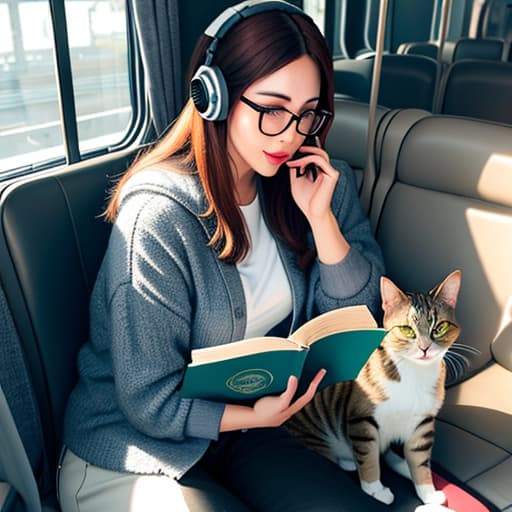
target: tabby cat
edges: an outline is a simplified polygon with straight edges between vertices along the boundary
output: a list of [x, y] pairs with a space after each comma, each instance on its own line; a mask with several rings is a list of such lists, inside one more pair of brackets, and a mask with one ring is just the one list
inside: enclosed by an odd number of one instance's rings
[[[318, 392], [312, 402], [289, 420], [285, 426], [309, 448], [318, 452], [348, 470], [358, 470], [362, 490], [387, 505], [395, 499], [391, 491], [380, 482], [379, 453], [387, 453], [386, 459], [395, 470], [410, 477], [414, 483], [417, 494], [423, 503], [441, 504], [445, 502], [445, 494], [434, 489], [430, 467], [430, 459], [434, 436], [434, 420], [444, 400], [446, 367], [444, 356], [460, 333], [454, 313], [461, 281], [461, 272], [457, 270], [427, 294], [403, 292], [391, 281], [383, 276], [381, 280], [382, 305], [384, 312], [383, 326], [388, 331], [381, 344], [373, 353], [355, 380], [334, 384]], [[392, 443], [402, 444], [406, 462], [389, 448]]]

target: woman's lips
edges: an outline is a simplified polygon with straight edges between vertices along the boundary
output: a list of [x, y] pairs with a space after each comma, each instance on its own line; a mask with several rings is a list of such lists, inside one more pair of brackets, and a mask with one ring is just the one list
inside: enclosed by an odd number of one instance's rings
[[285, 152], [281, 152], [269, 153], [265, 151], [263, 151], [264, 154], [269, 162], [274, 165], [279, 165], [283, 163], [289, 159], [290, 158], [290, 154]]

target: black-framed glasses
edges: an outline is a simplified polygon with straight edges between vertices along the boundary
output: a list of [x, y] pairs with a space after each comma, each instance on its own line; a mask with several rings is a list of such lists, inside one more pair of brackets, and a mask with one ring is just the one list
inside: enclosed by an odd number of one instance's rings
[[324, 126], [333, 113], [325, 110], [307, 109], [298, 116], [283, 107], [271, 107], [259, 105], [250, 100], [246, 96], [241, 96], [241, 101], [259, 113], [259, 129], [264, 135], [271, 136], [276, 136], [286, 131], [292, 122], [296, 120], [296, 130], [300, 135], [308, 136], [317, 134]]

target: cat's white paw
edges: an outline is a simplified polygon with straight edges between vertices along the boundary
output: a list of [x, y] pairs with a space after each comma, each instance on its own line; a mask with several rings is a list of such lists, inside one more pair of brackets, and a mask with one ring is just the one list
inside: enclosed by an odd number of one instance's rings
[[428, 497], [428, 501], [425, 502], [428, 504], [436, 504], [441, 505], [445, 504], [447, 500], [445, 495], [443, 491], [436, 491]]
[[446, 501], [446, 497], [443, 491], [436, 491], [433, 485], [417, 485], [415, 486], [418, 497], [426, 504], [443, 505]]
[[435, 504], [423, 504], [425, 505], [418, 506], [415, 510], [415, 512], [455, 512], [454, 510], [447, 507], [443, 505]]
[[361, 487], [363, 491], [377, 500], [385, 504], [391, 504], [394, 500], [394, 496], [390, 489], [386, 487], [379, 480], [372, 482], [367, 482], [361, 481]]
[[343, 470], [348, 471], [356, 471], [357, 469], [357, 465], [354, 459], [344, 458], [339, 457], [337, 460], [338, 464]]

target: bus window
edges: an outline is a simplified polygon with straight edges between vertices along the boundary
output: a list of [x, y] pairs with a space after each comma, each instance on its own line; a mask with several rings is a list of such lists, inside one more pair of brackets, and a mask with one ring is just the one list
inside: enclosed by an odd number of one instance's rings
[[305, 12], [309, 14], [321, 31], [324, 32], [325, 22], [325, 0], [304, 0], [303, 4], [303, 8]]
[[[91, 154], [121, 143], [131, 130], [136, 113], [134, 96], [130, 88], [129, 35], [125, 1], [119, 0], [64, 0], [65, 13], [52, 14], [48, 1], [0, 0], [0, 176], [6, 172], [44, 164], [50, 165], [81, 160]], [[65, 47], [69, 46], [69, 66], [73, 82], [63, 79], [60, 86], [55, 71], [55, 56], [67, 52]], [[60, 103], [65, 94], [74, 106], [71, 130], [62, 120]], [[67, 43], [63, 50], [54, 40], [53, 26], [61, 34], [67, 30]], [[75, 157], [69, 157], [69, 144], [76, 146], [70, 153]], [[64, 102], [62, 110], [70, 113]]]

